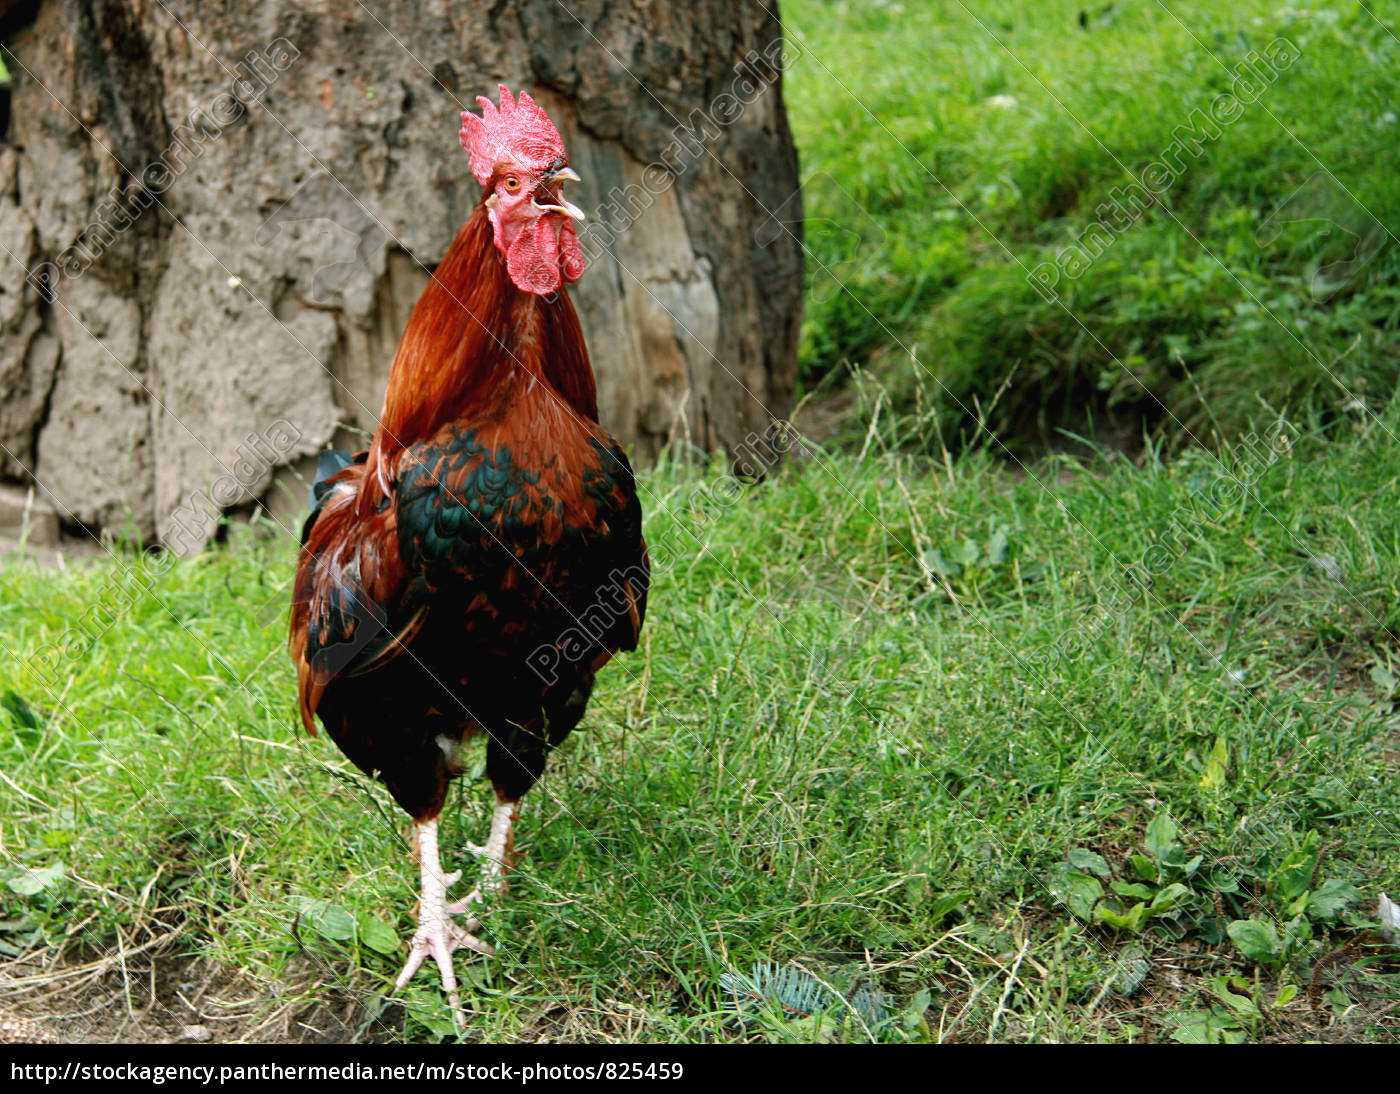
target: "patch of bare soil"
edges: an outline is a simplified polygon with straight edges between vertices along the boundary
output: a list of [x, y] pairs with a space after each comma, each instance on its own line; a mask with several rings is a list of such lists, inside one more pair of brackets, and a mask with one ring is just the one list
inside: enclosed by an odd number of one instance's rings
[[326, 984], [318, 969], [309, 962], [294, 966], [290, 977], [271, 983], [211, 960], [180, 953], [176, 941], [178, 930], [152, 936], [144, 943], [106, 953], [53, 960], [41, 952], [0, 965], [0, 1043], [133, 1044], [216, 1043], [344, 1043], [364, 1040], [369, 1019], [358, 996]]

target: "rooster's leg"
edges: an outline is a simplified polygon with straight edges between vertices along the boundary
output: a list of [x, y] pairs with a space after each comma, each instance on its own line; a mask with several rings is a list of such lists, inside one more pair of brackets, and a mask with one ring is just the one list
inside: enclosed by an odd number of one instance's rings
[[[415, 822], [421, 871], [421, 886], [418, 927], [411, 941], [409, 959], [397, 980], [396, 987], [401, 990], [431, 955], [440, 971], [443, 990], [448, 994], [454, 1016], [460, 1024], [461, 1018], [452, 955], [458, 949], [465, 948], [489, 955], [494, 952], [492, 948], [452, 921], [453, 907], [446, 902], [446, 888], [460, 877], [460, 873], [444, 874], [439, 857], [437, 835], [437, 819]], [[476, 926], [473, 920], [468, 926]]]
[[465, 899], [448, 906], [448, 911], [455, 914], [469, 913], [478, 914], [497, 898], [506, 886], [504, 874], [513, 862], [513, 826], [518, 814], [518, 802], [498, 797], [498, 802], [494, 810], [489, 837], [485, 847], [470, 847], [472, 851], [485, 859], [481, 878], [476, 888]]

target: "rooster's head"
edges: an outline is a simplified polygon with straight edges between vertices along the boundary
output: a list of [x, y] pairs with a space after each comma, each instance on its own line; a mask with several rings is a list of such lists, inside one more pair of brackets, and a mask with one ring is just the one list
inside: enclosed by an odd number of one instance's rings
[[558, 291], [563, 280], [577, 281], [586, 265], [572, 221], [584, 219], [582, 211], [562, 197], [562, 185], [579, 179], [569, 167], [561, 137], [549, 118], [528, 93], [522, 91], [517, 101], [503, 84], [499, 87], [500, 109], [487, 98], [478, 96], [483, 115], [462, 112], [461, 146], [470, 154], [470, 170], [487, 191], [483, 201], [493, 226], [494, 242], [506, 259], [509, 275], [519, 289], [542, 295]]

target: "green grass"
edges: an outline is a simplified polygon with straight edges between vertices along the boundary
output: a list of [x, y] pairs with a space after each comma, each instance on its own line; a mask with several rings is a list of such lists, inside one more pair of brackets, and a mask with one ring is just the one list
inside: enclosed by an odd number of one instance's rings
[[[1398, 345], [1400, 180], [1388, 167], [1399, 130], [1400, 43], [1391, 8], [1349, 2], [1321, 3], [1302, 11], [1269, 0], [1091, 5], [1076, 0], [829, 3], [792, 0], [782, 6], [789, 33], [804, 54], [789, 72], [786, 87], [806, 183], [812, 293], [805, 330], [804, 371], [808, 385], [849, 368], [874, 368], [903, 404], [930, 403], [949, 442], [973, 433], [977, 407], [1011, 382], [988, 422], [1011, 446], [1042, 445], [1062, 426], [1134, 442], [1142, 418], [1175, 442], [1238, 433], [1284, 409], [1297, 420], [1326, 423], [1356, 401], [1383, 403], [1400, 379]], [[1083, 235], [1109, 197], [1171, 148], [1174, 132], [1230, 88], [1235, 66], [1284, 37], [1301, 55], [1194, 156], [1174, 159], [1183, 169], [1129, 228], [1096, 246], [1077, 279], [1064, 275], [1048, 300], [1031, 288], [1026, 276]], [[1362, 261], [1313, 292], [1312, 273], [1359, 253]], [[1280, 206], [1287, 211], [1276, 238], [1268, 225]]]
[[[1120, 459], [1049, 465], [1020, 482], [978, 455], [938, 466], [893, 452], [811, 455], [726, 505], [709, 500], [722, 475], [661, 466], [645, 477], [649, 535], [661, 560], [643, 647], [607, 670], [584, 729], [568, 739], [522, 814], [523, 869], [486, 929], [497, 958], [460, 958], [475, 1037], [657, 1040], [812, 1039], [812, 1024], [760, 1018], [744, 1029], [727, 1020], [720, 976], [762, 962], [801, 962], [838, 987], [878, 987], [895, 1017], [881, 1039], [1137, 1040], [1205, 1026], [1212, 975], [1307, 986], [1351, 943], [1315, 1013], [1302, 997], [1268, 1017], [1225, 1027], [1250, 1036], [1393, 1037], [1393, 1026], [1371, 1021], [1388, 966], [1352, 967], [1385, 952], [1369, 928], [1379, 891], [1400, 889], [1393, 797], [1400, 518], [1391, 504], [1400, 470], [1392, 422], [1341, 441], [1302, 436], [1270, 463], [1239, 447], [1225, 466], [1204, 455], [1135, 468]], [[37, 886], [60, 861], [66, 871], [31, 896], [0, 885], [8, 946], [83, 949], [181, 924], [180, 952], [207, 954], [269, 984], [301, 974], [301, 993], [346, 991], [359, 999], [365, 1037], [442, 1034], [446, 1013], [430, 976], [413, 982], [399, 1011], [382, 1003], [402, 955], [375, 952], [384, 928], [408, 932], [415, 879], [401, 814], [325, 740], [300, 737], [283, 638], [293, 550], [285, 534], [235, 528], [230, 546], [137, 582], [106, 562], [64, 572], [0, 571], [0, 622], [12, 651], [0, 679], [35, 715], [31, 727], [12, 712], [0, 765], [12, 786], [0, 822], [3, 880]], [[1205, 857], [1188, 885], [1194, 909], [1130, 932], [1079, 919], [1061, 902], [1091, 850], [1121, 883], [1152, 819], [1171, 818], [1186, 856]], [[1303, 888], [1354, 887], [1354, 900], [1332, 917], [1304, 911], [1312, 935], [1275, 959], [1250, 960], [1222, 930], [1232, 920], [1287, 924], [1298, 914], [1279, 880], [1289, 853], [1327, 848]], [[452, 855], [484, 836], [490, 791], [477, 780], [455, 798], [445, 826]], [[97, 642], [54, 661], [34, 657], [95, 603], [118, 607]], [[1157, 571], [1148, 594], [1128, 597], [1120, 574], [1137, 565]], [[1145, 957], [1153, 971], [1120, 993], [1122, 969]]]
[[[851, 446], [811, 447], [763, 484], [735, 488], [722, 471], [665, 464], [645, 472], [643, 498], [657, 569], [642, 649], [608, 666], [585, 724], [557, 753], [521, 815], [522, 868], [484, 928], [496, 958], [457, 956], [474, 1040], [696, 1041], [858, 1039], [901, 1041], [1395, 1040], [1398, 958], [1376, 924], [1378, 894], [1400, 895], [1393, 785], [1400, 753], [1400, 527], [1394, 335], [1396, 250], [1386, 245], [1326, 300], [1307, 288], [1327, 245], [1306, 232], [1261, 245], [1260, 225], [1318, 166], [1261, 106], [1266, 106], [1383, 221], [1400, 212], [1390, 123], [1400, 46], [1358, 7], [1174, 4], [1124, 6], [1038, 5], [962, 4], [792, 3], [783, 9], [804, 56], [788, 76], [816, 258], [803, 351], [808, 385], [835, 381], [852, 364]], [[231, 977], [229, 1036], [287, 1024], [320, 1000], [359, 1038], [427, 1040], [449, 1032], [448, 1013], [430, 975], [392, 992], [416, 895], [403, 815], [326, 740], [300, 734], [284, 640], [294, 542], [286, 530], [255, 522], [203, 557], [164, 565], [129, 554], [60, 571], [0, 568], [0, 946], [39, 993], [0, 978], [0, 1005], [60, 1015], [142, 1002], [145, 965], [173, 1022], [188, 1020], [173, 983]], [[1162, 152], [1189, 109], [1223, 90], [1220, 68], [1282, 33], [1298, 40], [1303, 55], [1139, 221], [1049, 303], [1024, 278], [1084, 228], [1104, 195]], [[1023, 467], [1000, 463], [986, 428], [1024, 451], [1062, 427], [1138, 443], [1132, 460], [1089, 442]], [[445, 818], [449, 862], [485, 836], [490, 794], [479, 778], [461, 783]], [[851, 1001], [808, 1019], [755, 1003], [736, 1016], [730, 986], [751, 975], [766, 996]], [[106, 995], [45, 991], [93, 957], [104, 959]]]

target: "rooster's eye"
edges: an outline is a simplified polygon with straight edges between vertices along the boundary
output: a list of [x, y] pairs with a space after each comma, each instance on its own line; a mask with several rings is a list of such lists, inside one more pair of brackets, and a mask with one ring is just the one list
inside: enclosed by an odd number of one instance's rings
[[512, 176], [505, 179], [504, 185], [507, 190], [512, 193], [516, 191], [520, 188], [520, 182], [516, 177]]

